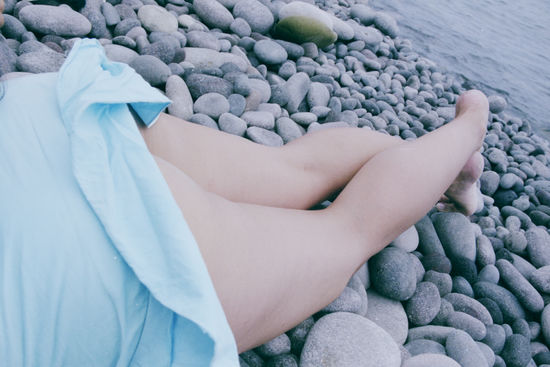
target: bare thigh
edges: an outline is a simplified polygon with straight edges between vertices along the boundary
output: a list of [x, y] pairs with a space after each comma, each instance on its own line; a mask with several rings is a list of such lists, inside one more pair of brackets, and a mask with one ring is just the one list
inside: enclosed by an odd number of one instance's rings
[[[204, 190], [182, 171], [162, 158], [154, 157], [197, 241], [220, 300], [236, 339], [240, 352], [262, 343], [289, 329], [336, 298], [342, 290], [354, 270], [361, 265], [362, 256], [360, 242], [341, 215], [334, 215], [330, 210], [318, 211], [308, 211], [278, 208], [232, 202]], [[342, 243], [345, 243], [346, 251], [342, 251]]]

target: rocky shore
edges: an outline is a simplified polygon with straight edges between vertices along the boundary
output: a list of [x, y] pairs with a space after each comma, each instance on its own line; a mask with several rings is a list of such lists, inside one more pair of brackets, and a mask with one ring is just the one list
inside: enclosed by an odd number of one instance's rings
[[[152, 85], [162, 90], [173, 102], [167, 113], [193, 122], [271, 146], [280, 146], [311, 131], [334, 127], [367, 128], [413, 140], [453, 119], [454, 105], [463, 86], [413, 49], [411, 42], [400, 37], [397, 23], [388, 15], [369, 8], [365, 0], [321, 0], [306, 2], [274, 0], [87, 0], [84, 8], [34, 4], [28, 1], [6, 0], [5, 25], [0, 31], [0, 75], [3, 79], [30, 73], [57, 72], [76, 39], [86, 37], [98, 38], [110, 59], [129, 64]], [[550, 242], [550, 150], [548, 142], [532, 133], [528, 123], [506, 113], [506, 100], [491, 95], [488, 133], [484, 142], [485, 171], [480, 179], [484, 202], [483, 210], [468, 218], [458, 213], [438, 213], [432, 211], [357, 271], [339, 298], [289, 331], [255, 349], [241, 354], [241, 367], [317, 367], [321, 366], [366, 367], [502, 367], [550, 366]]]

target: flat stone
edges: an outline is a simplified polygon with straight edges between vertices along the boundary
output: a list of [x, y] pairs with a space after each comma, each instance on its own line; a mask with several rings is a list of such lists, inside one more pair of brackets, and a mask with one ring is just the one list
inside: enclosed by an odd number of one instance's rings
[[145, 5], [140, 7], [137, 15], [142, 24], [145, 29], [151, 32], [157, 31], [162, 32], [168, 33], [177, 31], [178, 27], [178, 21], [176, 17], [172, 14], [162, 7], [154, 5]]
[[408, 299], [414, 294], [416, 287], [416, 276], [415, 269], [411, 261], [408, 253], [398, 248], [392, 247], [387, 247], [374, 256], [369, 261], [369, 270], [372, 283], [378, 292], [387, 297], [400, 301]]
[[204, 48], [184, 47], [185, 57], [185, 61], [192, 64], [199, 69], [219, 68], [226, 63], [233, 63], [243, 72], [247, 70], [248, 64], [246, 60], [236, 54], [223, 52], [218, 52], [212, 49]]
[[404, 362], [400, 367], [429, 367], [433, 366], [442, 367], [461, 367], [456, 361], [451, 358], [441, 354], [420, 354], [409, 359]]
[[396, 238], [391, 244], [392, 246], [400, 248], [407, 252], [411, 252], [417, 249], [419, 242], [419, 236], [415, 226], [411, 226], [405, 231]]
[[203, 22], [212, 28], [218, 28], [222, 30], [228, 30], [231, 24], [234, 20], [233, 16], [229, 10], [225, 8], [222, 4], [215, 0], [195, 0], [193, 3], [193, 8], [195, 12], [200, 18]]
[[260, 144], [270, 146], [283, 146], [283, 141], [281, 137], [275, 133], [269, 130], [264, 129], [256, 126], [252, 126], [247, 129], [246, 133], [249, 138], [253, 141]]
[[368, 289], [367, 292], [368, 306], [366, 314], [367, 318], [374, 322], [389, 333], [397, 344], [402, 345], [407, 338], [408, 330], [408, 319], [402, 304], [398, 301], [383, 296], [372, 289]]
[[297, 112], [290, 115], [290, 118], [296, 122], [297, 123], [303, 126], [308, 126], [312, 123], [317, 121], [317, 116], [314, 114], [310, 112]]
[[207, 115], [217, 120], [222, 114], [229, 112], [230, 107], [229, 103], [225, 97], [218, 93], [212, 92], [201, 95], [195, 102], [193, 108], [195, 113], [202, 113]]
[[212, 34], [208, 32], [200, 31], [191, 31], [186, 33], [187, 41], [187, 45], [193, 48], [202, 48], [211, 49], [217, 52], [221, 51], [220, 50], [220, 44], [217, 38]]
[[274, 117], [271, 113], [264, 111], [247, 111], [240, 117], [247, 122], [248, 126], [255, 126], [260, 127], [266, 129], [273, 129], [275, 125]]
[[300, 367], [315, 367], [322, 366], [327, 361], [337, 361], [339, 367], [354, 367], [358, 366], [373, 367], [399, 367], [401, 363], [400, 350], [389, 334], [373, 322], [361, 316], [350, 313], [339, 312], [327, 315], [318, 320], [309, 334], [301, 354]]
[[223, 113], [220, 117], [219, 115], [218, 123], [220, 130], [235, 135], [239, 136], [243, 136], [246, 131], [247, 127], [247, 123], [240, 118], [230, 113]]
[[[254, 52], [261, 63], [262, 62], [271, 65], [278, 64], [282, 63], [287, 60], [288, 55], [285, 49], [277, 43], [271, 40], [261, 40], [256, 42], [254, 46]], [[240, 0], [243, 1], [249, 1], [247, 0]]]
[[57, 72], [63, 64], [65, 60], [65, 55], [52, 51], [45, 52], [37, 51], [35, 52], [30, 52], [22, 54], [17, 58], [16, 65], [18, 70], [23, 72], [40, 73]]
[[485, 306], [475, 299], [469, 297], [465, 295], [458, 293], [451, 293], [447, 295], [446, 294], [445, 299], [452, 304], [454, 309], [457, 311], [463, 312], [468, 314], [482, 322], [483, 324], [488, 325], [493, 324], [492, 318]]
[[187, 120], [193, 115], [193, 101], [187, 85], [182, 78], [176, 75], [172, 75], [167, 79], [166, 86], [166, 95], [172, 102], [172, 104], [168, 106], [168, 112], [172, 115]]
[[209, 75], [196, 73], [191, 73], [185, 80], [192, 96], [195, 100], [199, 97], [204, 94], [213, 92], [221, 94], [227, 98], [232, 92], [233, 88], [230, 82], [224, 79], [217, 77]]
[[433, 223], [439, 237], [447, 255], [451, 258], [464, 257], [475, 262], [476, 250], [476, 244], [475, 235], [471, 224], [467, 217], [459, 213], [437, 213], [432, 216]]
[[515, 295], [506, 289], [498, 285], [488, 282], [478, 281], [473, 287], [477, 298], [485, 297], [494, 301], [499, 307], [502, 313], [505, 322], [510, 322], [518, 318], [525, 318], [525, 312]]
[[473, 339], [465, 332], [461, 330], [455, 330], [449, 334], [445, 344], [447, 353], [447, 355], [457, 362], [463, 367], [476, 367], [487, 366], [487, 362], [483, 354]]
[[243, 18], [248, 24], [253, 32], [264, 33], [268, 32], [271, 28], [274, 22], [274, 18], [272, 13], [268, 7], [256, 0], [239, 0], [233, 8], [233, 14], [235, 18]]
[[92, 29], [92, 25], [86, 17], [68, 7], [60, 6], [61, 7], [46, 5], [33, 5], [27, 6], [20, 10], [19, 15], [19, 20], [29, 29], [35, 32], [46, 34], [51, 34], [63, 37], [82, 37], [88, 34]]
[[504, 259], [500, 259], [495, 263], [500, 273], [501, 279], [507, 284], [509, 289], [525, 307], [528, 310], [535, 313], [541, 312], [544, 307], [544, 302], [541, 296], [537, 291], [521, 273], [508, 261]]
[[441, 303], [441, 300], [438, 289], [433, 283], [427, 282], [421, 282], [417, 284], [416, 290], [412, 297], [406, 302], [406, 312], [410, 322], [415, 325], [425, 325], [431, 322], [435, 318], [439, 311]]
[[132, 60], [129, 65], [149, 83], [154, 86], [157, 86], [166, 83], [167, 79], [171, 75], [171, 71], [169, 67], [163, 62], [159, 59], [153, 56], [149, 55], [140, 55]]

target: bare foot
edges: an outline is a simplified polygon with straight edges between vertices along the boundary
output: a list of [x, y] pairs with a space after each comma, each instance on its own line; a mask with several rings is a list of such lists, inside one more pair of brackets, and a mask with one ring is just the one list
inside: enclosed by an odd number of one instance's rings
[[[471, 156], [455, 180], [447, 190], [444, 196], [436, 206], [439, 211], [456, 211], [461, 212], [466, 215], [470, 215], [482, 209], [483, 203], [478, 181], [483, 171], [484, 161], [480, 152], [476, 151]], [[484, 94], [476, 90], [472, 90], [462, 94], [457, 102], [456, 109], [456, 116], [464, 118], [466, 122], [473, 123], [479, 126], [480, 148], [485, 135], [488, 113], [488, 101]]]

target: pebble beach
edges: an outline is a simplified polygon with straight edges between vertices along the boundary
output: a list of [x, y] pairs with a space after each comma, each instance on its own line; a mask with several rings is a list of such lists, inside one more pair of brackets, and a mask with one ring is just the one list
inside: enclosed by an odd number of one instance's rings
[[[374, 130], [411, 141], [449, 122], [454, 116], [456, 100], [466, 87], [420, 53], [410, 41], [400, 36], [398, 22], [388, 14], [372, 9], [366, 0], [89, 0], [62, 5], [46, 1], [39, 4], [28, 1], [5, 0], [4, 27], [0, 29], [0, 81], [33, 73], [57, 72], [78, 38], [97, 38], [111, 60], [128, 64], [148, 82], [166, 94], [173, 102], [165, 112], [183, 119], [270, 146], [281, 146], [312, 131], [340, 127]], [[470, 217], [457, 213], [441, 213], [433, 210], [365, 264], [352, 277], [344, 291], [336, 300], [292, 329], [261, 346], [240, 355], [240, 367], [521, 367], [550, 366], [550, 144], [532, 131], [530, 123], [510, 114], [506, 100], [500, 95], [489, 96], [490, 108], [488, 131], [483, 144], [484, 170], [480, 180], [484, 208]], [[314, 209], [330, 206], [327, 200]]]

